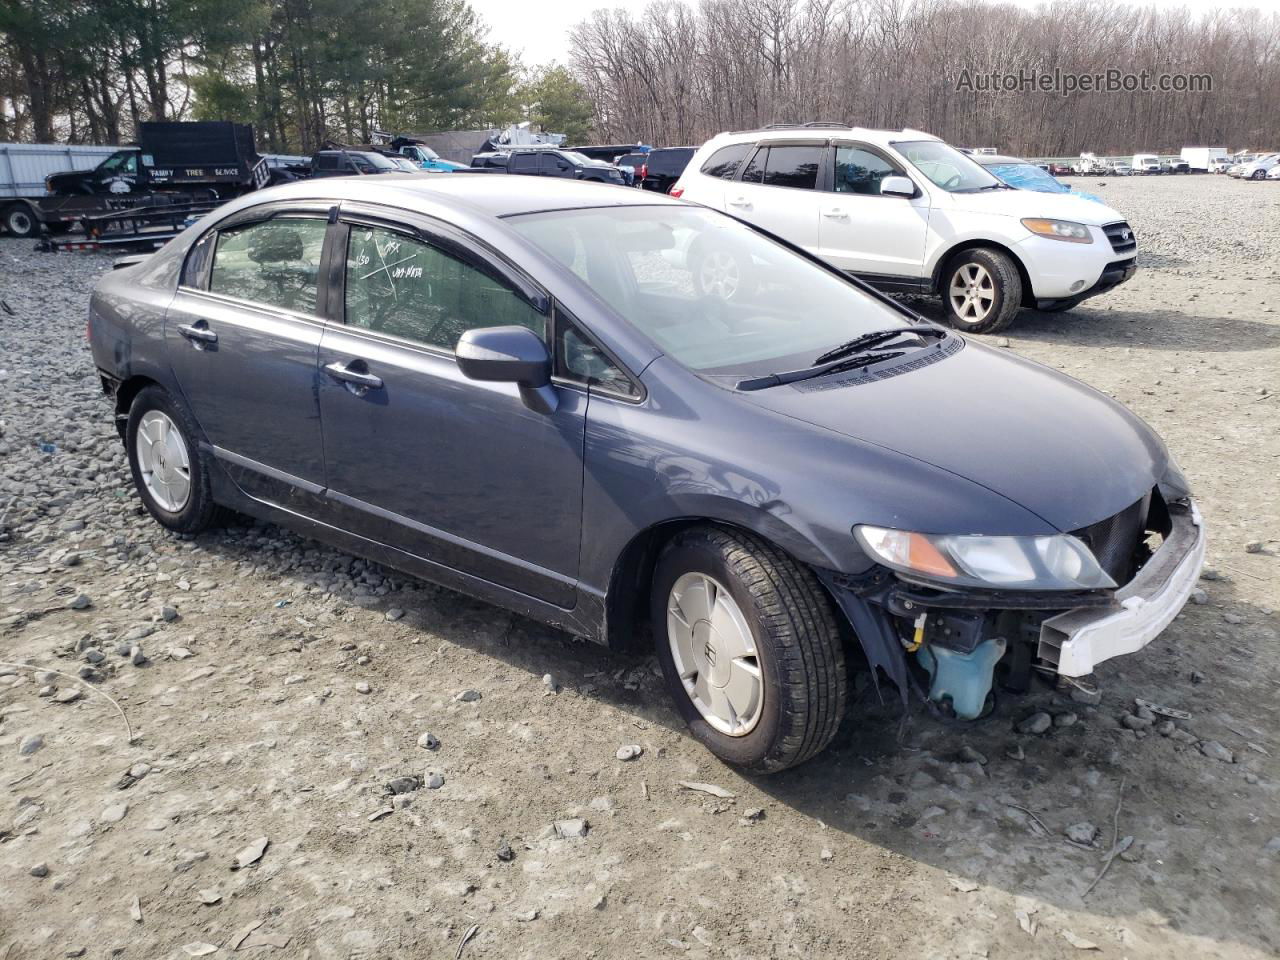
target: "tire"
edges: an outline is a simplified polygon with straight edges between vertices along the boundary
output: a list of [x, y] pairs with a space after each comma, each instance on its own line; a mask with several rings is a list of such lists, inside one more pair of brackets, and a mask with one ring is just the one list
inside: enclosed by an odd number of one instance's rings
[[1020, 274], [1008, 255], [992, 248], [973, 248], [961, 252], [949, 261], [942, 275], [939, 292], [942, 297], [946, 319], [952, 327], [968, 333], [994, 333], [1006, 328], [1013, 320], [1021, 306], [1023, 292]]
[[[196, 534], [211, 526], [221, 514], [213, 499], [206, 459], [199, 449], [195, 424], [185, 408], [160, 386], [149, 386], [140, 391], [131, 405], [125, 433], [126, 449], [135, 486], [146, 509], [162, 527], [181, 534]], [[157, 444], [161, 449], [156, 453], [147, 453], [148, 439], [158, 440], [155, 425], [166, 422], [163, 434], [167, 438]], [[182, 484], [176, 478], [182, 474], [181, 462], [185, 457], [187, 478], [185, 496], [178, 497]], [[162, 473], [175, 480], [162, 486], [149, 478]], [[164, 489], [169, 489], [169, 502], [164, 501]], [[176, 432], [177, 440], [167, 436], [169, 430]]]
[[19, 238], [28, 238], [36, 235], [39, 230], [39, 222], [30, 206], [24, 203], [14, 203], [4, 210], [4, 224], [10, 235]]
[[1266, 179], [1266, 172], [1262, 170], [1255, 170], [1251, 175], [1251, 179], [1258, 181]]
[[[672, 698], [695, 738], [720, 759], [754, 774], [774, 773], [802, 763], [825, 748], [837, 732], [847, 706], [847, 679], [844, 652], [831, 602], [813, 573], [754, 535], [704, 525], [680, 532], [663, 550], [654, 570], [651, 612], [657, 653]], [[758, 694], [741, 712], [727, 711], [738, 728], [728, 732], [725, 720], [697, 703], [686, 682], [696, 691], [721, 685], [706, 703], [725, 702], [737, 683], [723, 678], [749, 676], [753, 664]], [[723, 656], [732, 648], [736, 625], [754, 656]], [[679, 616], [702, 626], [683, 634], [697, 641], [678, 652], [682, 627]], [[717, 632], [710, 630], [711, 615], [695, 620], [700, 604], [729, 626]], [[698, 581], [711, 581], [715, 592], [698, 591]]]

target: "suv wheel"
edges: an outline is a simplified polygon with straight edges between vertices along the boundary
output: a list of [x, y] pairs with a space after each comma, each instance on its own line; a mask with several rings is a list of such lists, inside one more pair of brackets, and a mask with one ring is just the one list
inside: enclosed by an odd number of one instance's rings
[[829, 599], [812, 573], [764, 541], [749, 535], [706, 525], [680, 532], [660, 555], [654, 574], [651, 610], [658, 657], [675, 703], [694, 736], [722, 760], [756, 773], [771, 773], [799, 764], [824, 749], [836, 733], [846, 708], [846, 673], [843, 647]]
[[198, 533], [212, 524], [218, 511], [211, 494], [207, 466], [196, 442], [196, 431], [188, 413], [168, 392], [157, 386], [150, 386], [139, 392], [131, 407], [125, 435], [127, 451], [135, 485], [145, 506], [154, 519], [169, 530], [186, 534]]
[[695, 250], [690, 266], [699, 295], [729, 302], [749, 297], [754, 293], [757, 281], [748, 257], [733, 250], [721, 247], [710, 251]]
[[1265, 170], [1257, 169], [1251, 175], [1252, 180], [1263, 180], [1266, 178], [1267, 174]]
[[961, 252], [949, 262], [943, 274], [941, 288], [947, 320], [954, 328], [971, 333], [992, 333], [1003, 329], [1010, 324], [1020, 307], [1022, 298], [1022, 281], [1017, 269], [1007, 254], [988, 248], [977, 248]]

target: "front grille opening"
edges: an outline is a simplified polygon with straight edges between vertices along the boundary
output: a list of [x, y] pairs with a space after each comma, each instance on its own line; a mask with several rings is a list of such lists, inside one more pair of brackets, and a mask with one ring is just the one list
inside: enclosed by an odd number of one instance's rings
[[1148, 520], [1152, 513], [1151, 507], [1154, 490], [1129, 507], [1110, 517], [1073, 532], [1080, 539], [1090, 548], [1099, 564], [1118, 585], [1123, 585], [1131, 579], [1151, 555], [1153, 550], [1148, 543], [1149, 535], [1158, 531], [1148, 531]]
[[1102, 228], [1113, 249], [1117, 253], [1133, 253], [1136, 249], [1136, 238], [1129, 224], [1124, 220], [1106, 225]]

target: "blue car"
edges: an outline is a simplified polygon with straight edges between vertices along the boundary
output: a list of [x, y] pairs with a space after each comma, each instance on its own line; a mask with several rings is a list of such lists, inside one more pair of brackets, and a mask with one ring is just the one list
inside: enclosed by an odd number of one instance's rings
[[974, 155], [970, 157], [987, 169], [995, 176], [1003, 182], [1018, 189], [1049, 193], [1065, 193], [1106, 205], [1106, 201], [1096, 195], [1074, 189], [1060, 182], [1042, 167], [1025, 160], [1013, 157], [994, 155]]
[[436, 152], [429, 147], [422, 144], [407, 144], [399, 147], [398, 151], [400, 155], [408, 158], [420, 168], [430, 172], [451, 172], [458, 169], [464, 169], [468, 165], [450, 161], [440, 157]]
[[152, 255], [127, 261], [101, 279], [89, 303], [89, 341], [142, 505], [162, 527], [189, 536], [216, 524], [224, 508], [261, 518], [614, 648], [652, 643], [677, 709], [697, 738], [722, 760], [765, 774], [810, 759], [832, 740], [850, 703], [855, 668], [968, 720], [989, 712], [996, 667], [1008, 688], [1026, 687], [1034, 674], [1085, 677], [1102, 661], [1141, 649], [1169, 624], [1194, 589], [1205, 551], [1204, 529], [1182, 473], [1156, 434], [1123, 405], [1061, 373], [938, 326], [806, 252], [732, 216], [652, 192], [557, 178], [392, 176], [319, 179], [254, 192], [226, 204]]

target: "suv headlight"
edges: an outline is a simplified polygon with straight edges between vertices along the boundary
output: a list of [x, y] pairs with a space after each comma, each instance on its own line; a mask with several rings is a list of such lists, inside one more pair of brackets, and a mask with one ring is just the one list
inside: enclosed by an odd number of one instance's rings
[[856, 539], [873, 557], [894, 570], [946, 584], [1003, 589], [1066, 590], [1113, 588], [1117, 585], [1100, 566], [1087, 546], [1076, 537], [1064, 534], [1040, 536], [1005, 536], [924, 534], [862, 525], [853, 528]]
[[1030, 232], [1037, 235], [1068, 242], [1083, 243], [1093, 243], [1093, 237], [1087, 225], [1075, 222], [1050, 219], [1027, 218], [1020, 221]]

